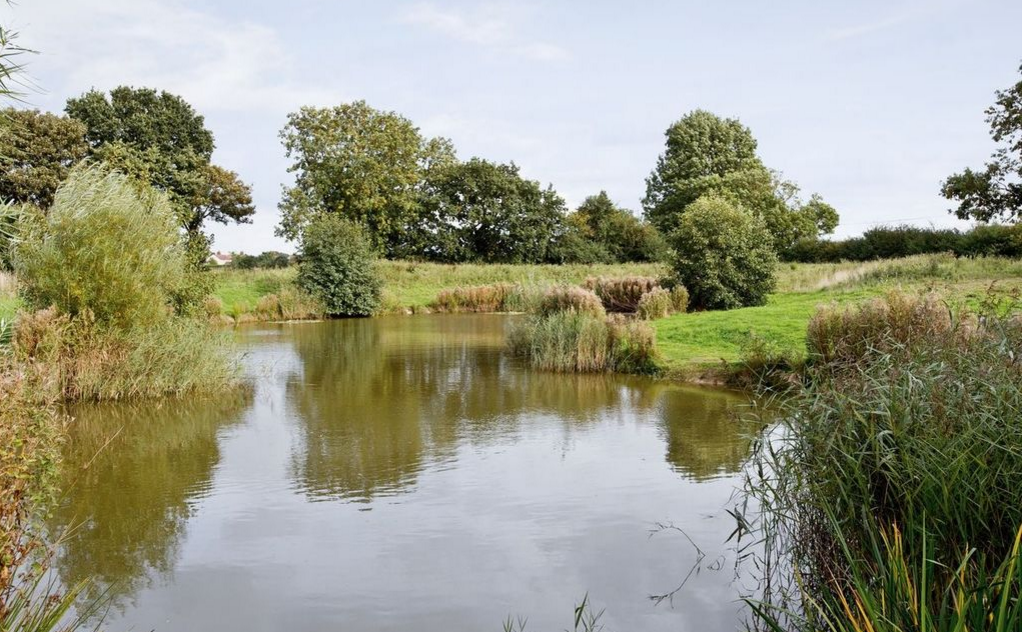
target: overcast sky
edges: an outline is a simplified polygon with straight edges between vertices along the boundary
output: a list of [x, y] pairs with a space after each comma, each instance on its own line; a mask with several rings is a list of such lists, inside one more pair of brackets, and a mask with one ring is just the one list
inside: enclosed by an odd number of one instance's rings
[[939, 193], [941, 179], [967, 165], [981, 165], [993, 148], [983, 116], [995, 90], [1015, 83], [1022, 54], [1022, 1], [965, 1], [593, 2], [384, 2], [309, 0], [23, 0], [0, 10], [0, 21], [21, 31], [21, 44], [38, 50], [29, 70], [42, 91], [27, 97], [34, 107], [60, 112], [66, 99], [94, 87], [105, 90], [122, 84], [162, 88], [181, 95], [203, 113], [216, 138], [216, 162], [236, 171], [253, 186], [258, 211], [253, 226], [216, 227], [215, 249], [253, 251], [294, 248], [273, 235], [281, 184], [289, 180], [278, 134], [287, 113], [305, 104], [325, 106], [358, 99], [409, 117], [427, 134], [451, 137], [461, 156], [516, 162], [527, 177], [553, 184], [571, 206], [603, 188], [619, 203], [638, 212], [646, 178], [662, 148], [665, 127], [695, 107], [742, 120], [755, 134], [765, 163], [836, 206], [843, 219], [837, 235], [853, 235], [883, 221], [955, 226]]

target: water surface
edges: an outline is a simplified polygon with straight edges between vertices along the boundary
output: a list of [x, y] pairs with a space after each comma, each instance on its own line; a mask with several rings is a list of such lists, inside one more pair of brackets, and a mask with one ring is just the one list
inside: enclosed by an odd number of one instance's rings
[[[498, 630], [507, 615], [529, 617], [528, 629], [539, 632], [569, 628], [572, 606], [588, 592], [609, 630], [732, 631], [743, 617], [725, 539], [734, 525], [726, 511], [750, 443], [730, 412], [742, 399], [726, 392], [677, 386], [639, 378], [538, 373], [524, 368], [502, 350], [508, 316], [445, 315], [258, 326], [238, 331], [251, 389], [241, 394], [139, 405], [80, 406], [66, 451], [65, 501], [56, 513], [54, 530], [73, 525], [56, 567], [64, 583], [89, 578], [111, 599], [107, 630], [199, 631], [348, 630], [440, 632]], [[694, 567], [685, 587], [659, 604], [650, 598], [676, 589]], [[683, 528], [652, 534], [658, 524]]]

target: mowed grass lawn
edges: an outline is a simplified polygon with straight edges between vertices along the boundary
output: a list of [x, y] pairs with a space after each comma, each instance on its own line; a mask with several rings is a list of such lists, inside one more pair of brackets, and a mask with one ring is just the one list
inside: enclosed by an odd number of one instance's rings
[[805, 349], [806, 328], [810, 318], [820, 305], [835, 303], [850, 303], [883, 293], [878, 287], [845, 292], [821, 291], [773, 294], [764, 306], [744, 308], [727, 311], [707, 311], [678, 314], [654, 322], [658, 350], [667, 369], [701, 368], [739, 360], [744, 352], [758, 339], [776, 349], [799, 354]]

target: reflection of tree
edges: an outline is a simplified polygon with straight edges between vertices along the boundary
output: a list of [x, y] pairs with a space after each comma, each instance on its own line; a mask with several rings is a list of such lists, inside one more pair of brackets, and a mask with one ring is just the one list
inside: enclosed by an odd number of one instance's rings
[[197, 500], [207, 492], [213, 468], [219, 460], [217, 430], [237, 421], [253, 399], [246, 390], [218, 397], [128, 404], [88, 405], [70, 411], [74, 417], [64, 460], [62, 488], [65, 496], [52, 518], [54, 534], [70, 527], [56, 565], [62, 581], [68, 586], [88, 578], [96, 590], [107, 590], [114, 599], [131, 595], [154, 574], [171, 570], [185, 525]]
[[500, 317], [450, 316], [341, 321], [293, 329], [294, 342], [303, 370], [288, 382], [288, 400], [300, 415], [303, 440], [293, 456], [293, 472], [299, 487], [311, 496], [363, 500], [402, 491], [413, 485], [424, 464], [452, 456], [459, 442], [484, 442], [517, 431], [520, 420], [529, 413], [559, 417], [568, 432], [596, 420], [617, 416], [623, 420], [643, 411], [660, 411], [669, 445], [667, 458], [676, 468], [698, 478], [737, 470], [749, 446], [727, 413], [736, 397], [720, 392], [680, 388], [644, 379], [609, 375], [569, 375], [535, 372], [523, 368], [503, 354], [504, 322]]
[[666, 460], [678, 471], [699, 480], [737, 472], [748, 455], [750, 447], [749, 429], [737, 418], [735, 406], [743, 400], [732, 393], [708, 389], [674, 388], [665, 391], [659, 401], [659, 414], [667, 446]]

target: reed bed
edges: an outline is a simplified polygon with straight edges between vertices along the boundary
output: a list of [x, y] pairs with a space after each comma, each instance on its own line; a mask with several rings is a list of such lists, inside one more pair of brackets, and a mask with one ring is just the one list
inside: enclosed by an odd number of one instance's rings
[[736, 511], [743, 529], [756, 528], [767, 553], [760, 568], [767, 569], [764, 593], [751, 602], [757, 625], [771, 630], [857, 632], [1000, 630], [1022, 630], [1022, 577], [1019, 542], [1022, 513], [1018, 483], [1022, 478], [1022, 320], [998, 314], [974, 315], [942, 305], [933, 296], [891, 295], [860, 307], [821, 310], [810, 325], [810, 364], [803, 388], [781, 404], [782, 422], [773, 441], [761, 443], [748, 480], [749, 496], [760, 509], [753, 513]]
[[647, 323], [614, 315], [604, 316], [582, 311], [566, 310], [530, 316], [512, 326], [509, 335], [509, 347], [513, 354], [526, 360], [533, 368], [546, 371], [588, 373], [597, 372], [615, 372], [647, 374], [658, 372], [654, 330]]
[[639, 302], [643, 295], [659, 287], [659, 279], [652, 277], [634, 276], [612, 277], [601, 277], [588, 277], [582, 286], [592, 291], [600, 298], [608, 312], [634, 313], [638, 310]]

